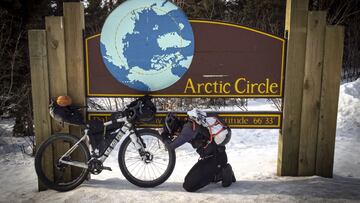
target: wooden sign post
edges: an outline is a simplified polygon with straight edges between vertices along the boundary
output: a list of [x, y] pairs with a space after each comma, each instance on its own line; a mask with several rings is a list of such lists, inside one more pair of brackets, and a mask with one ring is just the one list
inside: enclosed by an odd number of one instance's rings
[[326, 32], [324, 48], [324, 67], [322, 75], [321, 100], [320, 105], [319, 121], [316, 156], [316, 170], [315, 174], [324, 177], [332, 177], [333, 175], [334, 152], [335, 148], [335, 141], [338, 106], [340, 80], [344, 43], [344, 27], [340, 26], [326, 26]]
[[[46, 34], [45, 30], [30, 30], [28, 34], [29, 46], [29, 53], [31, 72], [32, 90], [33, 108], [36, 146], [39, 146], [42, 142], [46, 140], [51, 133], [51, 121], [50, 116], [46, 107], [48, 106], [49, 98], [48, 60], [46, 44]], [[52, 159], [53, 157], [53, 153], [50, 149], [45, 157], [44, 163], [45, 171], [48, 171], [49, 178], [51, 177], [53, 169]], [[39, 180], [38, 185], [39, 190], [45, 190], [45, 187]]]
[[288, 0], [286, 12], [286, 31], [288, 38], [287, 68], [286, 70], [283, 118], [283, 123], [282, 130], [279, 137], [278, 168], [278, 175], [285, 176], [305, 176], [318, 175], [326, 177], [332, 177], [334, 154], [336, 128], [337, 106], [338, 102], [343, 52], [344, 30], [341, 26], [326, 26], [326, 12], [322, 11], [316, 11], [308, 12], [308, 0]]
[[[85, 92], [85, 76], [83, 55], [83, 41], [84, 15], [82, 3], [64, 3], [64, 17], [60, 16], [45, 17], [46, 30], [29, 30], [29, 46], [32, 86], [34, 116], [35, 122], [36, 148], [53, 133], [70, 133], [74, 135], [80, 135], [80, 128], [62, 125], [49, 117], [48, 107], [50, 98], [54, 98], [60, 95], [68, 95], [73, 98], [73, 103], [80, 106], [84, 106], [86, 101]], [[53, 150], [48, 152], [48, 156], [45, 161], [45, 166], [50, 176], [56, 177], [53, 168], [52, 159], [57, 157], [61, 152], [65, 152], [69, 146], [54, 146]], [[72, 171], [68, 170], [65, 175], [70, 178], [72, 173], [79, 173], [76, 170]], [[47, 189], [39, 181], [39, 191]]]
[[279, 136], [278, 167], [277, 171], [278, 175], [284, 176], [285, 175], [296, 176], [298, 172], [298, 158], [299, 154], [300, 130], [301, 116], [303, 84], [305, 61], [306, 40], [307, 32], [308, 0], [287, 0], [286, 12], [285, 31], [288, 39], [287, 48], [285, 83], [283, 107], [283, 122], [282, 129]]
[[[67, 85], [68, 89], [68, 94], [72, 99], [74, 103], [80, 106], [86, 106], [85, 87], [84, 60], [83, 48], [83, 32], [85, 28], [84, 15], [84, 6], [80, 3], [68, 2], [70, 3], [64, 3], [64, 28], [65, 32], [66, 64]], [[81, 137], [81, 131], [80, 127], [76, 126], [69, 126], [69, 133], [76, 136]], [[71, 173], [77, 174], [81, 173], [81, 169], [73, 167]], [[77, 158], [82, 155], [74, 152], [74, 156]]]
[[315, 163], [317, 139], [319, 109], [321, 85], [321, 79], [323, 68], [324, 47], [326, 20], [326, 12], [314, 11], [316, 12], [309, 12], [308, 19], [305, 65], [304, 75], [301, 120], [299, 151], [299, 164], [298, 175], [313, 175], [315, 171]]

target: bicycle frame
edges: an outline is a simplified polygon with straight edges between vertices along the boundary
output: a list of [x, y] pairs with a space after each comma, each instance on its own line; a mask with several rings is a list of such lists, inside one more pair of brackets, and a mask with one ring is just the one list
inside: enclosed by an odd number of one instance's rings
[[[102, 156], [97, 159], [103, 163], [107, 159], [109, 155], [115, 147], [119, 142], [123, 136], [130, 136], [130, 138], [132, 142], [137, 150], [141, 150], [144, 147], [142, 143], [138, 138], [133, 128], [133, 124], [128, 121], [126, 117], [122, 118], [118, 118], [115, 122], [121, 123], [119, 122], [124, 122], [124, 124], [120, 129], [119, 127], [119, 131], [116, 136], [108, 146]], [[89, 129], [87, 127], [84, 131], [84, 134], [77, 143], [75, 143], [64, 155], [63, 154], [59, 160], [60, 163], [66, 164], [82, 168], [88, 168], [88, 165], [86, 164], [74, 161], [67, 161], [63, 160], [63, 159], [71, 154], [78, 146], [82, 141], [85, 141], [88, 136]], [[109, 125], [113, 124], [114, 121], [109, 121], [104, 123], [104, 126], [109, 126]], [[89, 161], [95, 158], [93, 156], [93, 158], [89, 160]]]

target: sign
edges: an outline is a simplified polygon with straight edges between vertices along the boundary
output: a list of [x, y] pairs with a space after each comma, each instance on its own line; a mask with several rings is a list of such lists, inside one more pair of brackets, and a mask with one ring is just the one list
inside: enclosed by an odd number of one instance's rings
[[[190, 20], [194, 35], [195, 51], [190, 67], [178, 81], [169, 87], [157, 91], [153, 91], [151, 95], [157, 97], [233, 97], [256, 98], [281, 98], [283, 95], [283, 83], [285, 52], [285, 39], [263, 32], [239, 25], [222, 22], [202, 20]], [[114, 96], [135, 97], [143, 95], [143, 91], [132, 89], [118, 81], [107, 68], [104, 63], [100, 48], [100, 44], [101, 34], [96, 34], [85, 39], [86, 51], [87, 96], [102, 97]], [[154, 76], [153, 80], [160, 82], [168, 78]], [[139, 58], [143, 50], [138, 50]]]
[[[252, 128], [275, 129], [279, 129], [281, 125], [282, 116], [282, 112], [255, 112], [257, 113], [251, 112], [215, 112], [219, 117], [224, 119], [228, 126], [232, 128]], [[160, 112], [156, 114], [156, 117], [153, 122], [144, 124], [139, 124], [138, 127], [142, 127], [159, 128], [163, 127], [165, 118], [167, 114], [166, 112]], [[88, 112], [87, 119], [89, 120], [98, 119], [104, 121], [109, 121], [111, 114], [111, 112]], [[183, 118], [187, 117], [187, 114], [183, 112], [174, 112], [178, 117]], [[206, 113], [211, 114], [211, 111]]]

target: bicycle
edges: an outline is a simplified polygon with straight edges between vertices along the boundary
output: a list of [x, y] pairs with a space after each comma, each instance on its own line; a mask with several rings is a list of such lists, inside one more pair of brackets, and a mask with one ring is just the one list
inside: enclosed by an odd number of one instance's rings
[[[86, 123], [79, 117], [79, 113], [73, 109], [80, 109], [76, 107], [70, 108], [64, 108], [76, 119], [64, 122], [74, 125], [78, 125], [82, 127], [82, 136], [81, 138], [68, 134], [58, 133], [51, 136], [40, 145], [35, 156], [35, 169], [39, 179], [48, 188], [60, 191], [66, 191], [71, 190], [77, 187], [87, 179], [89, 173], [96, 175], [100, 173], [104, 170], [112, 170], [102, 164], [124, 136], [126, 137], [121, 144], [118, 154], [118, 160], [120, 169], [125, 178], [131, 183], [140, 187], [154, 187], [160, 185], [168, 179], [174, 168], [176, 159], [174, 150], [169, 148], [167, 143], [163, 141], [158, 132], [158, 131], [150, 129], [137, 129], [137, 123], [152, 120], [155, 114], [156, 109], [149, 96], [144, 96], [130, 103], [124, 111], [113, 113], [110, 121], [106, 122], [96, 121]], [[54, 169], [53, 175], [48, 173], [44, 168], [47, 166], [50, 161]], [[90, 141], [91, 153], [85, 142], [88, 138]], [[52, 150], [54, 153], [54, 157], [48, 157]], [[52, 115], [57, 120], [56, 116]]]

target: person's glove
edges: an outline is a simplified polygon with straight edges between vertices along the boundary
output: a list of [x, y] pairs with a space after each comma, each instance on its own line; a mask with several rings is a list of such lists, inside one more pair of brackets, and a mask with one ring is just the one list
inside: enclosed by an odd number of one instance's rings
[[165, 131], [160, 134], [160, 135], [162, 139], [163, 142], [164, 140], [164, 142], [169, 144], [170, 142], [171, 144], [171, 134], [166, 131]]

